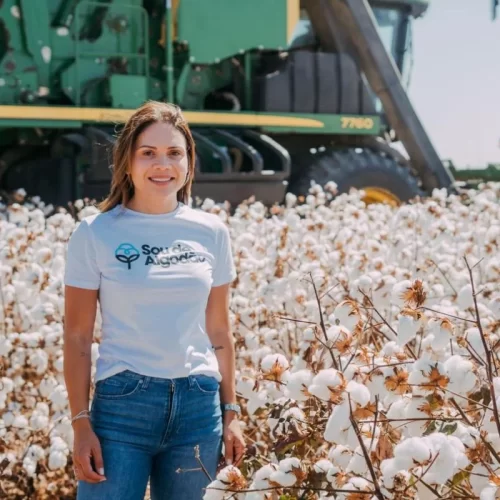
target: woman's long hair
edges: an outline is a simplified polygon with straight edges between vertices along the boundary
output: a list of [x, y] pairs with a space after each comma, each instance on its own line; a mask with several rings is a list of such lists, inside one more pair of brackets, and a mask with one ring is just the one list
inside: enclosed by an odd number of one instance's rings
[[128, 174], [137, 138], [149, 125], [160, 122], [170, 124], [182, 133], [186, 139], [188, 159], [188, 174], [186, 183], [177, 193], [177, 200], [187, 204], [191, 194], [191, 188], [194, 176], [196, 156], [195, 143], [188, 125], [179, 107], [173, 104], [156, 101], [148, 101], [136, 110], [132, 116], [126, 122], [113, 147], [113, 169], [110, 193], [97, 207], [101, 212], [110, 211], [119, 204], [126, 205], [132, 198], [134, 194], [134, 187]]

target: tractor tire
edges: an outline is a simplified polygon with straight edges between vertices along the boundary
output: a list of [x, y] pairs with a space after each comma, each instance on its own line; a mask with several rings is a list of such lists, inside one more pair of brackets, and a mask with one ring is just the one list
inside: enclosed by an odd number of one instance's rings
[[298, 196], [307, 196], [313, 182], [323, 187], [331, 180], [337, 184], [338, 194], [347, 193], [353, 188], [365, 190], [367, 203], [378, 202], [387, 202], [393, 205], [398, 205], [408, 202], [416, 197], [423, 197], [427, 194], [420, 188], [417, 179], [408, 167], [402, 166], [392, 157], [370, 149], [353, 148], [351, 149], [328, 149], [312, 154], [302, 155], [295, 166], [294, 171], [291, 177], [288, 191]]

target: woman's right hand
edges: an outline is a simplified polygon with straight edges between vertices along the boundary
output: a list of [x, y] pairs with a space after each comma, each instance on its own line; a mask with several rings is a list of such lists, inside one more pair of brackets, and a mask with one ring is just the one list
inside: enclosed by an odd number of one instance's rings
[[[73, 422], [74, 436], [73, 455], [74, 471], [77, 480], [82, 480], [91, 483], [98, 483], [106, 480], [104, 473], [104, 467], [101, 448], [99, 440], [92, 428], [90, 422], [86, 417]], [[96, 466], [94, 471], [92, 465]]]

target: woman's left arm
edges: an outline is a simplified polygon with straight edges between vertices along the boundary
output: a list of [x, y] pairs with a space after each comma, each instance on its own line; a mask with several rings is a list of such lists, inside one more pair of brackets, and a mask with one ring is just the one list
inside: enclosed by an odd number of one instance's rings
[[[212, 287], [207, 303], [206, 314], [206, 329], [217, 359], [222, 378], [220, 386], [220, 395], [221, 403], [237, 403], [235, 384], [235, 353], [234, 340], [231, 329], [229, 313], [230, 284]], [[245, 444], [239, 424], [237, 412], [229, 410], [224, 412], [223, 418], [225, 458], [228, 465], [232, 463], [237, 467], [241, 462], [245, 449]]]

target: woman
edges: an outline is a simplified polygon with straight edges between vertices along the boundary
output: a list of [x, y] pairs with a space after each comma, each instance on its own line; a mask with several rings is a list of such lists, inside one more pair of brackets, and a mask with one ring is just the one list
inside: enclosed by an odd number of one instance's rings
[[[195, 166], [195, 145], [188, 126], [177, 106], [149, 101], [130, 117], [115, 144], [113, 155], [113, 175], [110, 194], [99, 207], [99, 213], [81, 221], [69, 240], [65, 278], [64, 371], [74, 432], [73, 463], [78, 483], [77, 500], [143, 499], [149, 479], [153, 499], [201, 499], [206, 486], [216, 473], [223, 446], [225, 462], [240, 465], [245, 445], [238, 425], [239, 407], [236, 403], [234, 347], [228, 312], [230, 285], [236, 276], [227, 226], [216, 216], [188, 206]], [[102, 317], [102, 339], [96, 364], [95, 389], [90, 413], [88, 409], [91, 372], [91, 347], [98, 300]]]

